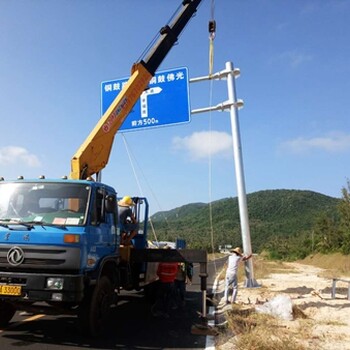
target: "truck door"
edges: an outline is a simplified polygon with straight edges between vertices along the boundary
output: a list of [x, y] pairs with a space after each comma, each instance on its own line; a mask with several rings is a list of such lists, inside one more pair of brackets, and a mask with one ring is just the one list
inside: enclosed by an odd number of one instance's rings
[[92, 202], [91, 215], [90, 240], [91, 248], [91, 252], [96, 251], [97, 255], [101, 257], [108, 254], [116, 249], [117, 237], [117, 212], [107, 212], [105, 208], [105, 199], [108, 195], [112, 195], [102, 186], [95, 188], [94, 198]]

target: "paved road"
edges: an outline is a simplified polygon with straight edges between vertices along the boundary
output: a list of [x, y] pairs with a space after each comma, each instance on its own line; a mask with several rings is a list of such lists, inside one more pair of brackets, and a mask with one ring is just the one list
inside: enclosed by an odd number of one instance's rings
[[[202, 310], [202, 298], [198, 276], [187, 290], [186, 306], [184, 309], [172, 310], [170, 317], [166, 319], [153, 317], [150, 311], [152, 305], [146, 301], [141, 293], [131, 293], [123, 294], [117, 307], [113, 308], [109, 324], [103, 337], [96, 339], [83, 338], [77, 331], [75, 317], [63, 316], [35, 315], [31, 317], [27, 316], [21, 316], [17, 313], [8, 328], [0, 331], [0, 349], [17, 349], [21, 347], [30, 350], [53, 350], [57, 349], [74, 350], [82, 348], [97, 349], [205, 349], [206, 336], [192, 334], [190, 329], [193, 325], [202, 321], [199, 315]], [[208, 291], [210, 291], [215, 278], [215, 271], [213, 263], [208, 263]], [[195, 277], [199, 268], [195, 265]]]

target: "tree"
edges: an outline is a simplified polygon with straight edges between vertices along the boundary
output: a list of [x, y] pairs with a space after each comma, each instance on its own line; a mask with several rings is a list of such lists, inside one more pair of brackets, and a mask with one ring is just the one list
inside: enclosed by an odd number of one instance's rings
[[341, 246], [342, 239], [336, 222], [333, 218], [328, 215], [324, 213], [317, 219], [316, 224], [314, 230], [314, 237], [315, 241], [314, 244], [317, 251], [321, 253], [330, 253], [328, 252], [339, 250]]
[[339, 231], [342, 240], [341, 245], [341, 251], [345, 254], [350, 254], [350, 183], [348, 179], [347, 183], [347, 187], [342, 187], [342, 198], [338, 208], [340, 214]]

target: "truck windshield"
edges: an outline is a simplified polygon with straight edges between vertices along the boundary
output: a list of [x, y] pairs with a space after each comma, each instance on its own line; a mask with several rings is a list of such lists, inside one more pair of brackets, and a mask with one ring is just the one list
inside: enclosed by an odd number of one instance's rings
[[52, 225], [84, 225], [91, 188], [85, 184], [60, 183], [42, 182], [25, 182], [21, 183], [15, 182], [0, 183], [0, 223], [14, 223], [18, 222], [25, 223], [36, 223]]

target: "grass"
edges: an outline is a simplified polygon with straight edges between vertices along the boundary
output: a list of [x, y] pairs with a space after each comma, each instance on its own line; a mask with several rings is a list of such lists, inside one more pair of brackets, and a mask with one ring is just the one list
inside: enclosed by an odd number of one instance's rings
[[[305, 322], [303, 326], [292, 331], [276, 318], [270, 315], [256, 313], [253, 309], [242, 308], [235, 305], [232, 311], [228, 311], [228, 328], [222, 336], [223, 342], [234, 335], [234, 343], [231, 349], [246, 350], [303, 350], [310, 349], [303, 343], [306, 336], [310, 336], [310, 331], [311, 327]], [[220, 349], [220, 343], [218, 348]]]
[[[334, 253], [328, 255], [318, 254], [312, 255], [302, 260], [298, 261], [300, 263], [314, 266], [327, 270], [322, 273], [322, 277], [331, 278], [350, 278], [350, 255], [343, 255], [339, 253]], [[293, 273], [293, 270], [286, 266], [284, 262], [275, 260], [267, 260], [263, 255], [254, 256], [253, 261], [254, 277], [257, 279], [261, 279], [266, 277], [272, 273], [276, 273], [281, 272], [286, 273], [288, 270]], [[241, 263], [239, 277], [244, 278], [244, 269]]]
[[[336, 253], [327, 255], [317, 254], [308, 257], [298, 262], [304, 264], [310, 265], [321, 268], [326, 270], [321, 275], [326, 278], [350, 278], [350, 255], [346, 256], [339, 253]], [[289, 266], [287, 267], [283, 261], [272, 260], [268, 260], [263, 256], [258, 255], [253, 257], [253, 263], [254, 279], [262, 279], [273, 273], [277, 273], [281, 272], [285, 273], [289, 271], [291, 273], [294, 271]], [[244, 279], [245, 273], [244, 268], [244, 264], [240, 264], [238, 272], [239, 281], [240, 280]], [[219, 273], [219, 279], [224, 279], [225, 275], [225, 268]]]
[[347, 324], [343, 322], [341, 322], [334, 320], [325, 320], [324, 322], [320, 322], [320, 324], [330, 325], [335, 326], [347, 326]]
[[333, 254], [325, 255], [321, 254], [317, 254], [309, 256], [300, 262], [300, 263], [312, 265], [321, 268], [325, 269], [327, 270], [323, 273], [323, 277], [332, 278], [337, 278], [341, 277], [350, 278], [350, 255], [343, 255], [339, 253], [335, 253]]
[[[282, 261], [269, 261], [262, 257], [257, 256], [253, 258], [253, 262], [254, 276], [256, 279], [260, 279], [264, 278], [273, 273], [277, 273], [281, 271], [286, 272], [286, 267], [284, 266]], [[240, 269], [242, 270], [240, 271], [244, 273], [244, 269]]]

